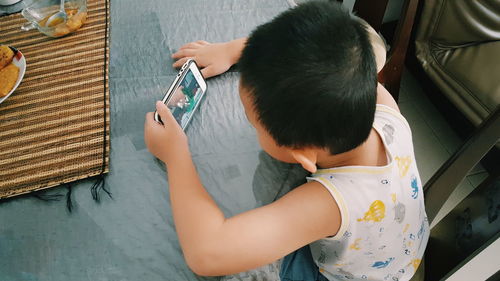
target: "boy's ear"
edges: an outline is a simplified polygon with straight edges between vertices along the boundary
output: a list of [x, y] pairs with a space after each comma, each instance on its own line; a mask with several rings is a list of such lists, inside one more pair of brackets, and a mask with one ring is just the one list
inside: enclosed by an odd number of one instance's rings
[[292, 157], [299, 163], [301, 164], [304, 169], [314, 174], [317, 170], [316, 163], [318, 154], [316, 150], [312, 149], [292, 149], [291, 152]]

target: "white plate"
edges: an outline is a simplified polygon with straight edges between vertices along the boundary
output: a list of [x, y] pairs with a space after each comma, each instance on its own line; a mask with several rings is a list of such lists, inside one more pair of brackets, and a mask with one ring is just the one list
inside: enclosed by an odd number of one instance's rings
[[21, 82], [24, 76], [26, 68], [26, 61], [24, 55], [19, 51], [14, 48], [11, 47], [15, 53], [15, 55], [12, 62], [15, 65], [19, 68], [19, 72], [17, 80], [14, 86], [8, 94], [0, 99], [0, 104], [4, 101], [14, 92]]

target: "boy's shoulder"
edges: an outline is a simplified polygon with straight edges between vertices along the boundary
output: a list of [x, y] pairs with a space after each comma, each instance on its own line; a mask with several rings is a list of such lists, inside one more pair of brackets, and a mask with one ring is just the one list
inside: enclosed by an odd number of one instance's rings
[[389, 107], [397, 111], [398, 112], [400, 112], [399, 108], [395, 100], [391, 94], [387, 91], [384, 86], [379, 83], [378, 82], [377, 91], [377, 97], [376, 102], [377, 104], [381, 104]]

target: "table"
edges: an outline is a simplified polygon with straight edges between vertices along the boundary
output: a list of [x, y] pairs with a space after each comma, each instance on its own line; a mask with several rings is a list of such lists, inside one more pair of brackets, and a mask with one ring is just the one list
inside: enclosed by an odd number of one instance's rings
[[[184, 43], [201, 39], [213, 42], [220, 42], [248, 35], [253, 28], [289, 8], [289, 0], [187, 0], [183, 1], [167, 0], [111, 0], [110, 69], [111, 139], [110, 172], [106, 180], [106, 188], [112, 192], [112, 199], [103, 195], [99, 204], [92, 200], [89, 189], [94, 180], [85, 180], [74, 185], [73, 192], [74, 209], [71, 214], [66, 210], [64, 200], [57, 202], [44, 202], [32, 197], [21, 197], [0, 204], [0, 281], [33, 280], [111, 280], [217, 280], [221, 278], [203, 278], [194, 275], [185, 264], [175, 230], [171, 212], [164, 166], [147, 151], [143, 138], [144, 114], [154, 110], [154, 102], [160, 99], [177, 72], [170, 66], [173, 62], [170, 55]], [[304, 180], [305, 172], [296, 165], [280, 163], [261, 151], [253, 130], [245, 117], [238, 95], [238, 72], [234, 68], [227, 73], [208, 81], [208, 93], [187, 130], [192, 154], [203, 182], [227, 217], [270, 202]], [[222, 279], [227, 280], [277, 280], [277, 264]], [[47, 190], [47, 194], [66, 193], [64, 186]]]

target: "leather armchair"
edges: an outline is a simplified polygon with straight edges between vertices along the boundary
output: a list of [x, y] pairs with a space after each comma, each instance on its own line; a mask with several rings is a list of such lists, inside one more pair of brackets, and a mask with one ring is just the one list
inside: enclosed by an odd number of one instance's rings
[[486, 119], [495, 109], [500, 102], [500, 1], [496, 0], [427, 0], [423, 3], [423, 7], [416, 38], [416, 56], [426, 73], [434, 82], [445, 96], [476, 126]]

